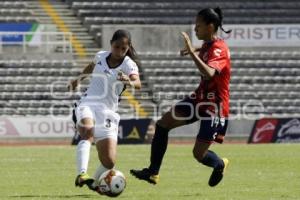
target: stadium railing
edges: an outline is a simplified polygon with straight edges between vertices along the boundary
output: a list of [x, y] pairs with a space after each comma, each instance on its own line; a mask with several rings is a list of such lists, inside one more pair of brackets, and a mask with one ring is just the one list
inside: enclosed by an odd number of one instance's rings
[[[73, 53], [72, 42], [71, 43], [72, 37], [72, 33], [70, 32], [38, 32], [40, 33], [34, 32], [0, 32], [0, 53], [6, 53], [4, 52], [3, 51], [3, 47], [6, 46], [21, 46], [23, 50], [23, 53], [27, 53], [28, 47], [32, 46], [33, 47], [43, 47], [43, 50], [45, 50], [45, 53], [50, 53], [50, 49], [54, 47], [62, 47], [62, 53]], [[33, 38], [34, 36], [37, 40], [27, 39], [29, 38]]]

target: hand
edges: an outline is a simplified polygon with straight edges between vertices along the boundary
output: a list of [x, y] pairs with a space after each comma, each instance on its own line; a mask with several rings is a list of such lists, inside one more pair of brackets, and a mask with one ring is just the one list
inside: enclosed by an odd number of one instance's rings
[[126, 82], [130, 81], [129, 77], [126, 75], [121, 71], [118, 72], [118, 76], [117, 80], [124, 82]]
[[68, 91], [74, 91], [78, 85], [78, 81], [76, 78], [75, 80], [71, 80], [68, 85], [68, 87], [67, 85]]
[[183, 56], [185, 56], [189, 54], [187, 50], [188, 49], [181, 49], [180, 51], [180, 55]]
[[224, 137], [226, 136], [219, 134], [217, 134], [214, 139], [215, 142], [222, 144], [224, 140]]
[[195, 51], [195, 48], [192, 46], [191, 41], [187, 33], [185, 32], [181, 32], [182, 35], [184, 39], [185, 44], [185, 48], [184, 49], [180, 51], [181, 55], [186, 55], [192, 53], [196, 52]]

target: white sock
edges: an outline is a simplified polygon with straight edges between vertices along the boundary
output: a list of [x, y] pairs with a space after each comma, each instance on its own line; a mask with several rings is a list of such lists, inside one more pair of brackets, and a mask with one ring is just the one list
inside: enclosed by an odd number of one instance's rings
[[85, 173], [87, 172], [88, 165], [89, 161], [90, 153], [91, 142], [88, 140], [82, 140], [78, 143], [77, 148], [77, 170], [78, 174]]
[[94, 176], [94, 180], [95, 180], [93, 184], [94, 188], [98, 183], [98, 181], [100, 177], [105, 171], [109, 170], [110, 169], [106, 168], [101, 164], [100, 165], [95, 172]]

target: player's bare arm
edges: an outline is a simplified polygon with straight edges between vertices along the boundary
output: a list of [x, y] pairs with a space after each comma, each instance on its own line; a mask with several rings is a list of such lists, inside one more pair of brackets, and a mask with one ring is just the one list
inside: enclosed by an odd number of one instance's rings
[[126, 75], [120, 71], [118, 75], [118, 80], [122, 81], [125, 85], [132, 87], [136, 89], [141, 89], [141, 82], [139, 76], [135, 74], [133, 74], [129, 76]]
[[[180, 55], [183, 56], [189, 55], [189, 53], [187, 49], [185, 48], [180, 50]], [[194, 51], [195, 52], [199, 52], [201, 49], [201, 47], [197, 47], [199, 48], [195, 48]]]
[[192, 46], [191, 41], [187, 33], [185, 32], [181, 32], [182, 36], [183, 36], [186, 47], [187, 48], [185, 48], [190, 55], [194, 61], [201, 74], [205, 76], [205, 77], [209, 79], [213, 77], [215, 73], [216, 70], [210, 67], [201, 60], [197, 54], [194, 47]]
[[80, 74], [78, 78], [74, 80], [70, 81], [70, 83], [68, 85], [68, 90], [74, 91], [78, 85], [80, 81], [84, 80], [89, 73], [90, 75], [93, 71], [95, 66], [96, 65], [92, 62], [88, 64], [83, 70]]

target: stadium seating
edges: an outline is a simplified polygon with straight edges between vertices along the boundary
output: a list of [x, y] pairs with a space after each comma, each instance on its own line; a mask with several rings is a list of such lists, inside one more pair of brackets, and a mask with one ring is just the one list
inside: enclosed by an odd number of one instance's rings
[[[79, 99], [80, 93], [68, 93], [66, 86], [70, 80], [78, 76], [82, 69], [82, 66], [78, 65], [74, 60], [18, 60], [13, 61], [0, 61], [0, 99], [1, 103], [0, 110], [0, 115], [48, 115], [52, 113], [59, 115], [67, 115], [71, 113], [73, 103]], [[142, 99], [147, 102], [152, 98], [148, 95], [149, 90], [143, 81], [144, 89], [134, 93], [138, 99]], [[125, 101], [121, 101], [120, 113], [126, 115], [133, 115], [134, 111]], [[86, 84], [82, 84], [81, 92], [86, 89]], [[151, 106], [148, 110], [153, 109]]]
[[[244, 23], [300, 23], [300, 2], [295, 0], [280, 1], [276, 0], [262, 1], [255, 0], [246, 2], [236, 0], [210, 1], [206, 0], [202, 1], [192, 0], [185, 1], [173, 0], [152, 1], [148, 0], [129, 0], [124, 2], [120, 0], [106, 1], [65, 0], [71, 9], [82, 23], [78, 29], [87, 30], [97, 41], [101, 35], [101, 24], [194, 24], [194, 17], [198, 10], [204, 7], [213, 7], [220, 6], [224, 11], [225, 19], [224, 23], [237, 24]], [[288, 50], [280, 51], [272, 50], [235, 50], [231, 51], [232, 63], [232, 76], [230, 85], [231, 95], [231, 114], [237, 114], [244, 108], [250, 113], [256, 114], [277, 115], [283, 116], [300, 114], [300, 96], [299, 92], [300, 84], [300, 52], [295, 50]], [[79, 93], [68, 94], [65, 87], [68, 81], [78, 75], [84, 65], [88, 61], [72, 60], [0, 60], [0, 115], [47, 115], [53, 113], [59, 115], [66, 115], [71, 113], [71, 104], [79, 98]], [[197, 88], [200, 79], [198, 71], [190, 59], [180, 57], [177, 52], [143, 52], [140, 56], [142, 63], [141, 73], [143, 90], [135, 93], [136, 98], [148, 113], [155, 113], [158, 109], [153, 106], [168, 105], [180, 100]], [[34, 14], [28, 4], [33, 2], [21, 1], [0, 1], [0, 22], [14, 22], [23, 21], [34, 22], [40, 20]], [[120, 112], [122, 116], [131, 116], [134, 110], [126, 101], [121, 101]], [[95, 48], [90, 44], [85, 46]]]
[[[64, 60], [60, 61], [56, 60], [51, 61], [43, 60], [41, 61], [37, 60], [35, 61], [22, 60], [18, 61], [0, 61], [0, 73], [1, 79], [0, 94], [1, 104], [0, 113], [3, 115], [7, 114], [12, 115], [41, 115], [50, 114], [51, 110], [49, 108], [55, 105], [63, 105], [67, 107], [72, 104], [72, 99], [76, 99], [76, 97], [65, 97], [66, 101], [65, 101], [59, 96], [65, 96], [66, 90], [65, 84], [68, 82], [69, 77], [73, 77], [78, 74], [78, 71], [75, 67], [76, 64], [72, 61], [68, 61]], [[61, 109], [54, 106], [55, 113], [64, 114], [68, 114], [66, 109]], [[73, 66], [73, 70], [69, 68]], [[61, 84], [58, 84], [59, 80]]]
[[34, 16], [34, 14], [33, 10], [29, 7], [28, 2], [24, 1], [1, 1], [0, 4], [0, 22], [37, 22], [39, 21], [37, 17]]
[[194, 23], [194, 16], [201, 8], [208, 7], [216, 7], [218, 6], [222, 8], [225, 16], [224, 21], [225, 24], [239, 24], [284, 23], [299, 23], [300, 21], [299, 14], [300, 2], [294, 0], [282, 1], [272, 0], [267, 2], [255, 0], [246, 2], [242, 1], [229, 0], [223, 1], [203, 1], [191, 0], [187, 1], [171, 0], [154, 1], [144, 0], [121, 1], [117, 0], [111, 1], [93, 1], [71, 0], [67, 0], [70, 6], [81, 20], [85, 26], [89, 28], [90, 32], [96, 37], [100, 30], [99, 25], [104, 24], [190, 24]]
[[[295, 52], [277, 51], [266, 51], [260, 52], [254, 51], [252, 52], [232, 51], [232, 75], [230, 87], [231, 93], [231, 114], [237, 114], [244, 108], [257, 114], [276, 115], [299, 114], [299, 109], [295, 107], [300, 106], [300, 96], [299, 92], [300, 80], [300, 70], [299, 53]], [[150, 86], [153, 88], [154, 96], [160, 98], [153, 98], [159, 103], [174, 102], [178, 101], [190, 93], [197, 88], [199, 81], [199, 72], [191, 60], [182, 58], [178, 55], [170, 53], [165, 55], [165, 60], [160, 53], [157, 54], [143, 56], [143, 72]], [[253, 106], [261, 110], [256, 112]], [[251, 106], [254, 109], [250, 110]]]

